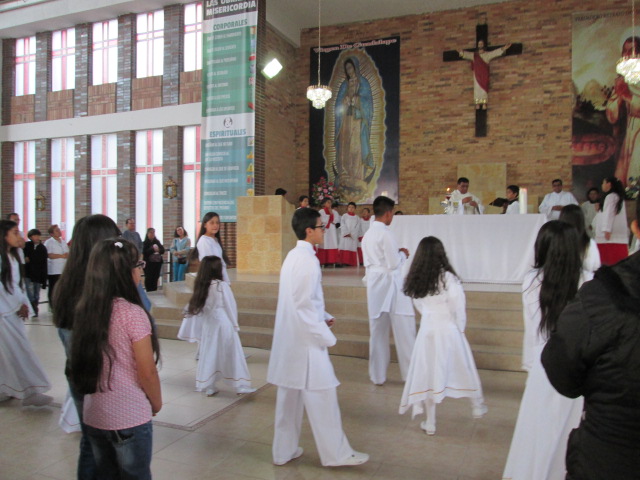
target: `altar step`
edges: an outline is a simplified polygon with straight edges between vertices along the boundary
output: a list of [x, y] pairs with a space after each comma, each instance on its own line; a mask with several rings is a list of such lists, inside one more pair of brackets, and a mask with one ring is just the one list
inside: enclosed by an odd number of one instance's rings
[[[496, 370], [520, 371], [523, 330], [521, 296], [517, 293], [475, 292], [466, 292], [468, 321], [465, 334], [471, 345], [478, 368]], [[337, 318], [333, 330], [338, 339], [338, 344], [330, 349], [330, 354], [368, 359], [369, 332], [366, 299], [366, 289], [361, 285], [350, 286], [325, 284], [323, 287], [327, 311]], [[238, 306], [241, 342], [244, 346], [270, 349], [277, 302], [278, 286], [276, 282], [269, 283], [262, 281], [233, 281], [232, 287]], [[183, 317], [182, 310], [190, 299], [194, 279], [193, 275], [187, 275], [186, 281], [166, 284], [162, 293], [158, 292], [149, 294], [153, 304], [152, 312], [156, 321], [159, 335], [164, 338], [176, 338]], [[392, 343], [392, 360], [396, 361], [395, 350]]]

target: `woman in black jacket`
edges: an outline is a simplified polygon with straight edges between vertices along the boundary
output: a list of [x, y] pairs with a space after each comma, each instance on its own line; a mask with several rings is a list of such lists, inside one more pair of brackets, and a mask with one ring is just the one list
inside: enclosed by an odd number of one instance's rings
[[25, 263], [25, 285], [28, 296], [36, 317], [38, 317], [38, 309], [40, 293], [40, 288], [46, 288], [47, 282], [47, 265], [48, 253], [46, 248], [41, 241], [41, 233], [38, 229], [33, 229], [28, 232], [28, 237], [30, 241], [26, 242], [24, 249]]
[[149, 228], [143, 242], [143, 259], [146, 263], [144, 270], [145, 274], [145, 288], [147, 292], [153, 291], [157, 290], [158, 281], [161, 271], [163, 263], [163, 256], [165, 249], [156, 236], [154, 228]]

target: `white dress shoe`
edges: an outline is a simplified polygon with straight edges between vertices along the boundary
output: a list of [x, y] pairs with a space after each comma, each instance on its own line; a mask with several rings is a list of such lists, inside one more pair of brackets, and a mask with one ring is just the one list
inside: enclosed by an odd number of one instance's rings
[[293, 460], [298, 458], [302, 455], [304, 451], [302, 447], [298, 447], [296, 451], [292, 457], [288, 460], [283, 462], [279, 462], [273, 461], [274, 465], [279, 466], [285, 465], [287, 463]]
[[345, 466], [355, 466], [360, 465], [366, 463], [369, 459], [369, 454], [354, 451], [353, 454], [342, 463], [337, 465], [331, 465], [336, 467]]

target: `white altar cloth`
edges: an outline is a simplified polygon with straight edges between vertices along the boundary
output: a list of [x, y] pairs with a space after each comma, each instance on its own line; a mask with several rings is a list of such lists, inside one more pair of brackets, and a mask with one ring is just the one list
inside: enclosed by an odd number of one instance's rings
[[390, 227], [396, 238], [399, 246], [408, 248], [411, 256], [406, 264], [406, 272], [421, 239], [427, 236], [437, 237], [443, 242], [451, 264], [463, 282], [486, 283], [521, 284], [525, 273], [532, 268], [534, 260], [534, 244], [539, 229], [546, 221], [546, 216], [539, 214], [520, 215], [437, 215], [415, 216], [401, 215], [395, 216]]

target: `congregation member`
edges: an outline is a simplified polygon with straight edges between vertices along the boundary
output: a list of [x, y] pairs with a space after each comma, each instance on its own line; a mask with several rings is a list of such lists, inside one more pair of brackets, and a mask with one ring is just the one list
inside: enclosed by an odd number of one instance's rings
[[374, 384], [380, 386], [386, 382], [390, 356], [389, 334], [392, 327], [402, 380], [406, 379], [416, 335], [416, 327], [413, 306], [410, 298], [403, 293], [402, 267], [409, 257], [409, 251], [405, 248], [399, 248], [389, 227], [393, 219], [394, 201], [386, 196], [379, 196], [374, 200], [373, 207], [375, 220], [363, 238], [362, 243], [363, 257], [366, 274], [363, 280], [366, 286], [370, 333], [369, 352], [369, 377]]
[[539, 206], [539, 212], [546, 215], [548, 220], [556, 220], [558, 219], [563, 206], [571, 204], [578, 205], [578, 202], [572, 193], [563, 190], [563, 184], [561, 179], [554, 179], [552, 182], [552, 186], [553, 192], [546, 194], [542, 202]]
[[360, 218], [355, 214], [356, 206], [355, 202], [350, 202], [347, 207], [347, 211], [342, 217], [340, 223], [339, 256], [341, 264], [345, 266], [356, 266], [359, 264], [357, 255], [358, 243], [358, 239], [360, 235]]
[[172, 281], [184, 281], [188, 262], [189, 251], [191, 247], [191, 241], [186, 230], [181, 226], [177, 226], [174, 232], [174, 238], [170, 250], [173, 259], [173, 263], [172, 267], [173, 271], [173, 276]]
[[520, 214], [519, 193], [520, 188], [516, 185], [509, 185], [506, 190], [506, 195], [507, 203], [506, 207], [505, 214]]
[[95, 459], [97, 478], [151, 480], [152, 441], [153, 435], [152, 419], [162, 408], [161, 386], [156, 365], [159, 359], [159, 343], [151, 317], [144, 309], [136, 285], [140, 283], [143, 262], [139, 260], [139, 253], [134, 244], [118, 236], [97, 242], [90, 255], [86, 270], [84, 290], [78, 302], [71, 348], [71, 380], [78, 393], [85, 396], [82, 416]]
[[324, 244], [317, 246], [317, 255], [321, 265], [327, 266], [340, 264], [338, 245], [337, 226], [340, 222], [340, 218], [338, 214], [332, 207], [333, 200], [327, 196], [321, 203], [321, 208], [319, 212], [324, 226]]
[[484, 214], [484, 207], [479, 198], [468, 191], [469, 187], [469, 179], [465, 177], [460, 177], [457, 182], [457, 189], [452, 192], [451, 201], [457, 208], [454, 213], [459, 214], [471, 215], [474, 214]]
[[54, 307], [53, 296], [54, 289], [64, 269], [69, 253], [69, 248], [65, 241], [61, 238], [61, 231], [57, 224], [49, 227], [48, 231], [50, 238], [43, 243], [47, 250], [48, 260], [47, 268], [48, 280], [48, 293], [49, 309], [53, 310]]
[[43, 394], [51, 389], [51, 385], [42, 365], [30, 344], [23, 321], [28, 318], [31, 311], [29, 299], [25, 291], [20, 258], [18, 251], [21, 237], [16, 223], [9, 220], [0, 220], [0, 403], [14, 398], [21, 399], [23, 406], [44, 406], [50, 404], [54, 398]]
[[627, 219], [624, 201], [625, 194], [623, 185], [616, 177], [606, 177], [602, 183], [602, 190], [604, 195], [604, 199], [601, 211], [597, 213], [594, 219], [595, 239], [599, 249], [601, 260], [603, 265], [612, 265], [628, 256], [628, 247], [629, 233], [627, 225]]
[[19, 248], [19, 252], [22, 259], [22, 253], [23, 255], [22, 249], [24, 249], [25, 245], [24, 235], [22, 231], [20, 231], [20, 224], [21, 220], [19, 214], [14, 212], [12, 212], [7, 215], [6, 219], [14, 222], [17, 224], [20, 238]]
[[559, 480], [565, 478], [565, 456], [569, 434], [579, 424], [583, 403], [583, 399], [569, 399], [559, 394], [549, 382], [541, 363], [540, 356], [550, 334], [556, 329], [560, 313], [575, 296], [580, 285], [590, 277], [583, 270], [577, 231], [571, 224], [559, 221], [550, 221], [543, 225], [538, 233], [535, 243], [534, 268], [525, 274], [522, 289], [524, 332], [522, 367], [528, 374], [513, 436], [503, 476], [504, 480]]
[[442, 243], [438, 238], [429, 236], [421, 240], [404, 284], [404, 293], [413, 299], [413, 304], [422, 316], [399, 409], [400, 415], [412, 408], [412, 417], [426, 412], [426, 420], [420, 424], [428, 436], [436, 433], [436, 404], [441, 403], [444, 398], [470, 398], [473, 418], [481, 418], [487, 411], [484, 401], [480, 379], [470, 346], [464, 333], [467, 321], [465, 295], [460, 280], [451, 266]]
[[282, 265], [272, 347], [268, 368], [267, 381], [277, 386], [277, 393], [273, 444], [272, 451], [274, 465], [283, 465], [301, 456], [304, 451], [299, 445], [303, 414], [306, 410], [322, 466], [352, 466], [365, 463], [369, 459], [368, 455], [353, 450], [343, 430], [336, 389], [339, 385], [327, 349], [335, 344], [337, 340], [330, 328], [334, 323], [334, 318], [326, 312], [321, 282], [322, 274], [319, 262], [314, 251], [314, 246], [323, 244], [324, 226], [319, 213], [313, 209], [301, 208], [293, 214], [292, 227], [298, 240], [296, 246], [289, 252]]
[[197, 256], [198, 260], [202, 261], [205, 256], [216, 256], [222, 259], [223, 267], [223, 280], [228, 283], [231, 283], [227, 271], [227, 258], [222, 245], [220, 233], [220, 218], [218, 214], [214, 212], [207, 212], [203, 217], [196, 245], [193, 254]]
[[306, 195], [301, 195], [298, 199], [298, 208], [305, 208], [309, 207], [309, 197]]
[[25, 282], [25, 288], [33, 309], [34, 317], [38, 317], [39, 310], [40, 288], [46, 288], [48, 278], [47, 274], [48, 256], [47, 249], [41, 241], [41, 233], [38, 229], [33, 229], [28, 232], [29, 241], [25, 243], [24, 252], [24, 256], [25, 262], [24, 266]]
[[585, 223], [587, 232], [591, 238], [595, 238], [595, 232], [592, 224], [594, 219], [596, 215], [599, 210], [600, 204], [600, 193], [597, 187], [593, 187], [588, 190], [587, 195], [587, 199], [581, 206], [585, 219]]
[[127, 240], [131, 242], [135, 245], [138, 250], [139, 254], [142, 254], [143, 248], [143, 243], [140, 235], [135, 229], [136, 225], [135, 220], [136, 219], [130, 218], [125, 220], [125, 228], [122, 233], [122, 237]]
[[363, 265], [362, 243], [362, 239], [366, 233], [369, 229], [371, 222], [371, 210], [366, 207], [362, 209], [359, 225], [360, 228], [358, 240], [358, 256], [359, 264]]
[[574, 227], [578, 233], [580, 247], [581, 257], [583, 261], [583, 270], [589, 275], [588, 279], [592, 277], [596, 270], [600, 269], [601, 263], [599, 249], [594, 239], [590, 238], [586, 231], [583, 210], [579, 206], [571, 204], [564, 207], [561, 211], [559, 220], [568, 223]]
[[143, 268], [145, 276], [145, 288], [147, 292], [153, 291], [157, 291], [158, 282], [162, 271], [163, 263], [163, 255], [166, 250], [156, 235], [156, 230], [153, 228], [148, 228], [143, 244], [143, 260], [145, 264]]
[[[640, 336], [638, 328], [638, 306], [640, 302], [640, 251], [611, 267], [603, 267], [596, 274], [594, 279], [581, 288], [575, 301], [563, 311], [542, 353], [542, 362], [549, 380], [558, 392], [570, 398], [584, 397], [585, 412], [579, 426], [571, 433], [567, 449], [566, 466], [568, 480], [598, 480], [603, 479], [636, 480], [640, 471], [640, 384]], [[640, 202], [636, 201], [636, 218], [640, 219]], [[631, 225], [635, 235], [640, 235], [636, 221]]]

